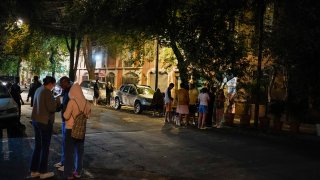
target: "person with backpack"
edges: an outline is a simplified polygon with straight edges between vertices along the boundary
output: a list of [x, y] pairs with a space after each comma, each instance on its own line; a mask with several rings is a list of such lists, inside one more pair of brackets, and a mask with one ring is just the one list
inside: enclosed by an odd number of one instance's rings
[[[66, 121], [66, 126], [65, 148], [64, 171], [64, 178], [69, 179], [73, 179], [73, 177], [80, 178], [82, 173], [83, 165], [84, 141], [86, 121], [91, 113], [91, 104], [85, 98], [79, 84], [75, 82], [70, 89], [69, 94], [69, 101], [66, 110], [63, 115]], [[76, 155], [74, 160], [74, 154]]]
[[26, 102], [27, 101], [28, 103], [29, 99], [30, 98], [31, 98], [31, 102], [30, 106], [33, 107], [33, 103], [34, 95], [36, 91], [39, 87], [41, 87], [42, 84], [39, 82], [39, 78], [38, 76], [34, 76], [33, 78], [33, 82], [30, 86], [30, 87], [27, 98]]

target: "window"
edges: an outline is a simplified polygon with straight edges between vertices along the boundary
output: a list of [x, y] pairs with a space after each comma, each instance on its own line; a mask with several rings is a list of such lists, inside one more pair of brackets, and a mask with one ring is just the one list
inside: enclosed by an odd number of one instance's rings
[[129, 94], [136, 94], [136, 89], [135, 88], [131, 86], [130, 91], [129, 89]]
[[84, 81], [79, 85], [82, 87], [89, 88], [89, 86], [90, 82], [88, 81]]
[[109, 82], [114, 85], [115, 83], [115, 74], [112, 72], [108, 73], [108, 74], [106, 78], [106, 82]]
[[10, 96], [6, 87], [0, 85], [0, 98], [9, 98]]
[[126, 86], [123, 88], [123, 92], [127, 93], [129, 90], [130, 86]]

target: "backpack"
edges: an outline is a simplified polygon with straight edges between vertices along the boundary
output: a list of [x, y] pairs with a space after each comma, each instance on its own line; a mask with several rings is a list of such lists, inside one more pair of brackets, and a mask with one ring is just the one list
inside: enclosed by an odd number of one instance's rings
[[72, 138], [82, 140], [85, 138], [86, 128], [86, 123], [88, 118], [86, 114], [84, 112], [87, 102], [86, 100], [85, 106], [82, 112], [79, 107], [79, 106], [76, 101], [75, 101], [77, 105], [80, 112], [74, 119], [74, 124], [72, 128], [71, 135]]

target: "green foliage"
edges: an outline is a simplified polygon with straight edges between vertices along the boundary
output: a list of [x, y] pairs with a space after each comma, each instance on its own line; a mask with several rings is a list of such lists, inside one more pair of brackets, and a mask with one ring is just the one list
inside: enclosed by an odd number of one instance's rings
[[3, 75], [16, 75], [16, 71], [18, 66], [18, 63], [17, 63], [19, 60], [17, 56], [9, 55], [8, 55], [1, 53], [0, 56], [0, 74]]
[[51, 65], [49, 61], [49, 57], [52, 52], [54, 55], [55, 62], [64, 61], [66, 54], [66, 49], [64, 45], [64, 41], [60, 38], [49, 36], [41, 32], [34, 31], [30, 31], [29, 25], [25, 23], [19, 24], [15, 21], [10, 21], [3, 26], [1, 32], [5, 35], [0, 37], [3, 43], [4, 41], [0, 57], [2, 61], [0, 61], [2, 72], [6, 74], [12, 74], [17, 71], [17, 68], [21, 60], [23, 60], [30, 66], [30, 71], [36, 74], [40, 74], [41, 71], [51, 71]]
[[237, 76], [241, 76], [242, 70], [246, 64], [244, 58], [244, 49], [241, 35], [235, 29], [235, 20], [240, 13], [242, 7], [237, 2], [229, 1], [188, 1], [182, 8], [177, 10], [176, 17], [176, 25], [179, 29], [176, 34], [177, 40], [186, 60], [194, 72], [195, 71], [203, 75], [204, 78], [211, 82], [217, 80], [222, 83], [225, 74], [231, 77]]
[[316, 83], [320, 77], [320, 73], [317, 66], [320, 55], [320, 48], [319, 44], [320, 36], [320, 23], [319, 14], [320, 2], [309, 0], [302, 1], [296, 0], [291, 1], [284, 1], [276, 2], [275, 23], [273, 31], [269, 42], [268, 42], [277, 63], [287, 68], [288, 76], [288, 98], [287, 109], [292, 115], [301, 119], [310, 107], [319, 111], [320, 111], [320, 96], [317, 94], [320, 87], [319, 83]]
[[23, 24], [18, 24], [18, 21], [9, 21], [4, 28], [5, 36], [3, 37], [2, 38], [5, 43], [4, 43], [3, 47], [4, 53], [9, 54], [15, 55], [21, 57], [25, 57], [29, 52], [30, 44], [30, 34], [29, 27], [27, 24], [21, 23]]

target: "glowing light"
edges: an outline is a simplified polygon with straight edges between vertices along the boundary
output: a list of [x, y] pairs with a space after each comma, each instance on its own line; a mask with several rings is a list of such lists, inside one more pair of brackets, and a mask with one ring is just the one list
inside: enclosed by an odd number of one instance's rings
[[18, 19], [16, 22], [17, 26], [20, 27], [23, 25], [23, 20], [22, 19]]

